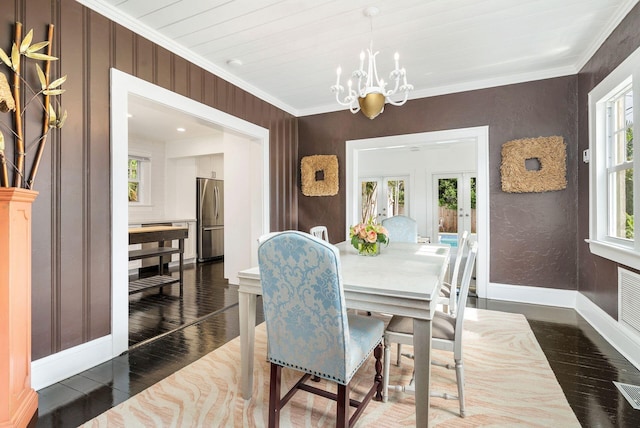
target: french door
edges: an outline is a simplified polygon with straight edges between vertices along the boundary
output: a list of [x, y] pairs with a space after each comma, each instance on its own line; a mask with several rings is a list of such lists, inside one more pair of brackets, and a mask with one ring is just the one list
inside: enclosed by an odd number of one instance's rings
[[379, 223], [385, 218], [397, 215], [404, 215], [409, 216], [409, 209], [408, 176], [398, 176], [396, 177], [380, 177], [362, 178], [360, 181], [361, 185], [360, 200], [359, 205], [361, 209], [360, 221], [365, 222], [372, 218]]
[[462, 232], [466, 230], [471, 234], [476, 234], [476, 177], [475, 173], [450, 173], [434, 175], [434, 195], [438, 195], [433, 202], [434, 221], [433, 226], [440, 241], [449, 243], [453, 240], [457, 241]]

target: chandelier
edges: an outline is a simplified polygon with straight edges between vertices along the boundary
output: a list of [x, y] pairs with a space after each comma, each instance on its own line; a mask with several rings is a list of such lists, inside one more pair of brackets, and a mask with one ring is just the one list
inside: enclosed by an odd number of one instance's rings
[[[373, 41], [371, 41], [370, 46], [367, 50], [368, 57], [367, 72], [364, 68], [365, 52], [360, 52], [360, 65], [358, 69], [352, 72], [352, 78], [357, 82], [354, 89], [352, 80], [347, 81], [347, 90], [342, 101], [341, 97], [346, 90], [340, 83], [341, 67], [337, 67], [337, 83], [330, 88], [336, 95], [336, 101], [341, 105], [349, 107], [350, 111], [354, 114], [361, 110], [366, 117], [373, 119], [383, 112], [385, 103], [400, 106], [406, 103], [409, 91], [413, 90], [413, 86], [407, 83], [406, 70], [399, 67], [399, 55], [396, 51], [394, 56], [395, 68], [390, 74], [390, 81], [394, 82], [394, 89], [387, 89], [387, 84], [384, 80], [379, 78], [376, 63], [376, 57], [379, 52], [373, 52]], [[364, 10], [364, 15], [370, 18], [372, 27], [372, 18], [379, 13], [379, 9], [375, 7], [369, 7]], [[393, 101], [390, 96], [405, 93], [402, 101]]]

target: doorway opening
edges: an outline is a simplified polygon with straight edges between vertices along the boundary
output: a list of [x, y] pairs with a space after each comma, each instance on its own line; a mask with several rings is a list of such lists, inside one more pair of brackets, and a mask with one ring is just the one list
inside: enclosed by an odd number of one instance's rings
[[[433, 243], [439, 232], [439, 216], [431, 201], [438, 198], [432, 195], [433, 187], [424, 183], [431, 183], [432, 175], [425, 176], [426, 164], [431, 162], [433, 170], [447, 157], [459, 163], [459, 153], [465, 153], [472, 149], [473, 155], [470, 166], [461, 171], [475, 171], [476, 207], [476, 237], [479, 247], [476, 265], [476, 284], [479, 297], [486, 297], [489, 274], [489, 203], [488, 126], [476, 127], [346, 141], [346, 221], [344, 235], [348, 239], [349, 226], [360, 221], [362, 213], [362, 178], [381, 176], [397, 177], [409, 174], [407, 189], [414, 189], [404, 198], [410, 202], [411, 210], [410, 216], [418, 219], [419, 235], [429, 237]], [[377, 164], [370, 159], [377, 153], [382, 153], [385, 162]], [[370, 171], [372, 167], [380, 169], [385, 168], [390, 171], [386, 175]], [[446, 170], [437, 170], [442, 174]]]
[[[111, 218], [111, 247], [112, 321], [111, 326], [112, 356], [117, 356], [128, 349], [128, 228], [129, 224], [127, 167], [128, 153], [128, 102], [131, 95], [150, 100], [197, 117], [201, 121], [224, 131], [229, 137], [229, 146], [238, 145], [241, 140], [243, 149], [237, 153], [233, 150], [225, 151], [225, 169], [228, 186], [246, 197], [238, 199], [238, 207], [226, 205], [225, 209], [227, 221], [226, 230], [234, 230], [233, 239], [228, 239], [224, 249], [228, 256], [225, 265], [225, 275], [231, 284], [237, 284], [237, 271], [257, 265], [257, 238], [269, 230], [269, 130], [258, 126], [112, 68], [111, 73], [111, 178], [112, 213]], [[235, 218], [245, 218], [236, 212], [249, 213], [248, 220], [236, 225], [229, 223]], [[180, 149], [185, 156], [193, 147], [184, 144]], [[246, 177], [247, 164], [254, 173]]]

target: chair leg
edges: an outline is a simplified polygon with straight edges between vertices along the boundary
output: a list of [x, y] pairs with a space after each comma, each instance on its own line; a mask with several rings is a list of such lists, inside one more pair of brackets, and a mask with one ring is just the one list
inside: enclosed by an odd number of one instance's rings
[[460, 410], [460, 416], [464, 418], [465, 416], [464, 388], [464, 370], [463, 363], [462, 359], [456, 359], [455, 362], [456, 377], [458, 390], [458, 395]]
[[279, 428], [279, 418], [281, 406], [281, 371], [282, 367], [271, 362], [270, 381], [269, 412], [269, 420], [268, 424], [269, 428]]
[[383, 384], [382, 386], [383, 377], [381, 373], [382, 369], [382, 364], [381, 359], [383, 355], [383, 347], [381, 341], [374, 350], [375, 364], [375, 372], [374, 381], [377, 385], [374, 401], [383, 401], [383, 394], [382, 396]]
[[383, 398], [383, 402], [387, 402], [388, 398], [389, 375], [390, 369], [390, 346], [389, 342], [385, 338], [384, 345], [384, 362], [383, 379], [382, 392]]
[[397, 364], [396, 364], [399, 368], [401, 365], [401, 358], [402, 346], [399, 342], [397, 345]]
[[349, 386], [347, 385], [338, 384], [337, 399], [337, 404], [336, 427], [339, 428], [343, 428], [348, 426], [349, 416]]

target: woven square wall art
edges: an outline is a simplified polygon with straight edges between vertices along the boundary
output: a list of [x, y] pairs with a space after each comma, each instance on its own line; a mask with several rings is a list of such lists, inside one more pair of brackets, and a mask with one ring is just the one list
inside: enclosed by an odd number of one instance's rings
[[338, 159], [336, 155], [315, 155], [311, 156], [306, 156], [301, 159], [301, 184], [303, 196], [332, 196], [337, 195], [339, 189], [338, 172]]
[[[512, 193], [537, 192], [555, 191], [565, 189], [567, 184], [566, 177], [566, 147], [562, 137], [558, 136], [531, 138], [513, 140], [503, 144], [501, 152], [502, 156], [501, 175], [502, 191]], [[531, 159], [536, 160], [540, 168], [527, 170], [526, 161]]]

